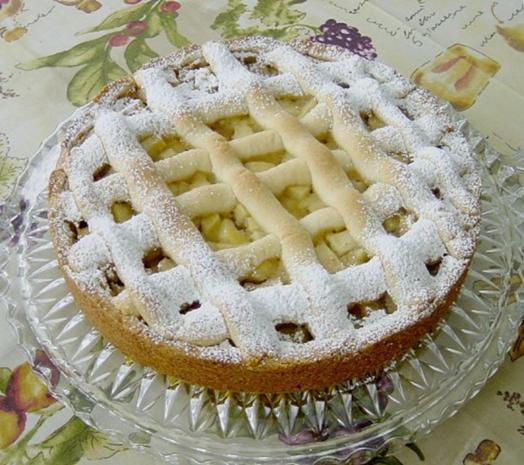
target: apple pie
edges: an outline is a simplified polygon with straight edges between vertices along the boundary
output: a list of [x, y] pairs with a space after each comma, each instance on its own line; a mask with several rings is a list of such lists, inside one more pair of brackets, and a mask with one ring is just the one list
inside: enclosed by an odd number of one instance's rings
[[157, 371], [215, 389], [254, 392], [283, 392], [325, 387], [344, 380], [373, 373], [414, 346], [424, 334], [432, 330], [456, 297], [475, 249], [479, 218], [480, 179], [468, 142], [442, 102], [379, 62], [369, 61], [340, 48], [307, 41], [284, 43], [267, 38], [256, 37], [191, 46], [149, 63], [133, 75], [108, 85], [65, 129], [61, 155], [49, 181], [50, 227], [61, 270], [78, 306], [103, 336], [130, 358]]

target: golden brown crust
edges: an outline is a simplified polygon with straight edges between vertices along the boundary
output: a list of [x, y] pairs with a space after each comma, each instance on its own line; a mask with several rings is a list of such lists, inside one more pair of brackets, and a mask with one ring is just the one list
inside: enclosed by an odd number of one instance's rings
[[[421, 337], [431, 331], [450, 307], [459, 291], [467, 271], [465, 268], [457, 282], [429, 315], [378, 342], [350, 355], [340, 353], [300, 360], [292, 364], [277, 360], [269, 359], [255, 366], [247, 366], [245, 363], [202, 357], [200, 348], [179, 343], [157, 342], [141, 329], [135, 317], [128, 317], [117, 311], [111, 301], [93, 292], [81, 289], [68, 273], [66, 253], [75, 241], [63, 220], [58, 217], [58, 195], [67, 189], [67, 177], [63, 168], [71, 148], [88, 130], [85, 127], [70, 136], [67, 140], [56, 169], [49, 178], [50, 231], [55, 248], [57, 249], [59, 263], [65, 277], [66, 282], [76, 302], [92, 324], [98, 329], [106, 339], [138, 363], [151, 367], [161, 373], [171, 375], [185, 381], [221, 390], [250, 392], [287, 392], [307, 389], [319, 389], [350, 378], [360, 378], [376, 371], [417, 344]], [[128, 93], [135, 81], [126, 78], [105, 88], [94, 101], [101, 101]], [[180, 53], [189, 53], [194, 47]], [[131, 324], [129, 318], [135, 318], [135, 321]]]
[[[166, 342], [156, 343], [136, 326], [132, 324], [106, 300], [97, 295], [81, 290], [65, 271], [66, 261], [63, 255], [59, 253], [59, 260], [67, 285], [74, 297], [75, 301], [91, 323], [100, 331], [102, 335], [121, 351], [140, 364], [150, 367], [163, 374], [174, 376], [185, 381], [219, 390], [274, 393], [324, 388], [351, 378], [360, 378], [374, 373], [415, 346], [424, 335], [432, 331], [451, 306], [456, 297], [467, 274], [466, 270], [445, 298], [430, 315], [399, 332], [393, 334], [351, 356], [333, 356], [316, 360], [304, 360], [291, 366], [277, 363], [266, 363], [253, 369], [241, 363], [229, 363], [198, 357], [197, 347], [192, 353]], [[62, 189], [66, 180], [63, 170], [54, 171], [50, 181], [50, 212], [54, 211], [53, 205], [57, 198], [54, 194]], [[51, 236], [58, 251], [62, 248], [67, 237], [56, 229], [57, 222], [50, 221]]]
[[138, 363], [151, 367], [160, 373], [175, 376], [182, 380], [220, 390], [275, 393], [324, 388], [351, 378], [360, 378], [374, 373], [391, 361], [401, 356], [418, 343], [421, 337], [433, 330], [452, 304], [459, 292], [466, 273], [465, 271], [459, 280], [441, 304], [428, 316], [399, 332], [393, 334], [351, 356], [334, 356], [313, 361], [305, 360], [292, 366], [265, 364], [253, 369], [240, 364], [228, 363], [195, 357], [180, 349], [166, 343], [155, 343], [134, 326], [130, 326], [118, 312], [104, 300], [80, 290], [75, 283], [65, 275], [67, 284], [75, 300], [90, 321], [111, 343]]

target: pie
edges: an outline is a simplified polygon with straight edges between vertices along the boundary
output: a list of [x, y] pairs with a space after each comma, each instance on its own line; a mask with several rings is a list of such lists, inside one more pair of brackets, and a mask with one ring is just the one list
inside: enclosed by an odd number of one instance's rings
[[381, 63], [369, 61], [337, 47], [306, 41], [283, 43], [266, 38], [254, 37], [188, 47], [149, 63], [133, 75], [109, 85], [65, 129], [60, 159], [49, 180], [50, 228], [60, 267], [76, 302], [102, 335], [130, 358], [161, 373], [214, 389], [251, 392], [284, 392], [325, 387], [347, 379], [371, 374], [412, 348], [424, 334], [432, 330], [456, 297], [475, 250], [479, 219], [480, 180], [469, 144], [444, 104]]

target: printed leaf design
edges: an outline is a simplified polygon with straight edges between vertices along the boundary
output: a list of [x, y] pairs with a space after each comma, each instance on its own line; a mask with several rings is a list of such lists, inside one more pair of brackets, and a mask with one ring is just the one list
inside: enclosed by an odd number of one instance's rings
[[246, 4], [239, 0], [228, 0], [228, 7], [225, 11], [216, 16], [211, 28], [220, 31], [221, 35], [225, 38], [255, 34], [259, 34], [272, 37], [277, 39], [286, 40], [294, 38], [301, 34], [301, 30], [308, 29], [317, 32], [319, 28], [303, 24], [297, 23], [306, 16], [306, 13], [296, 10], [290, 9], [291, 5], [302, 3], [306, 0], [259, 0], [254, 8], [248, 16], [252, 19], [259, 20], [263, 27], [254, 25], [244, 28], [240, 28], [239, 23], [241, 16], [247, 12], [248, 8]]
[[4, 395], [6, 392], [7, 385], [10, 377], [11, 375], [11, 371], [9, 368], [3, 367], [1, 368], [0, 369], [0, 394]]
[[138, 69], [144, 64], [159, 55], [151, 49], [146, 43], [143, 39], [137, 38], [130, 43], [125, 52], [125, 57], [127, 64], [132, 72], [136, 71]]
[[163, 28], [161, 20], [161, 14], [156, 9], [147, 16], [146, 21], [146, 29], [143, 34], [143, 37], [150, 38], [157, 36], [161, 32]]
[[62, 427], [58, 429], [38, 446], [46, 450], [46, 459], [45, 463], [67, 465], [74, 465], [82, 458], [84, 451], [83, 446], [86, 436], [92, 434], [92, 430], [77, 418], [73, 417], [66, 423]]
[[129, 434], [129, 438], [133, 443], [138, 444], [145, 446], [149, 445], [151, 441], [151, 436], [147, 433], [144, 431], [139, 431]]
[[148, 2], [134, 6], [122, 9], [110, 15], [99, 24], [92, 28], [86, 29], [80, 32], [80, 34], [113, 29], [127, 24], [130, 22], [141, 19], [149, 10], [155, 1], [153, 0]]
[[125, 450], [125, 446], [123, 444], [114, 442], [104, 434], [96, 430], [90, 429], [88, 434], [84, 436], [81, 442], [83, 453], [83, 457], [89, 460], [98, 460], [107, 459], [119, 452]]
[[105, 43], [108, 36], [106, 35], [96, 39], [81, 43], [68, 50], [44, 57], [33, 60], [27, 63], [24, 63], [17, 66], [20, 69], [28, 71], [48, 66], [54, 66], [73, 67], [87, 63], [94, 59], [103, 52]]
[[81, 69], [74, 75], [67, 88], [67, 95], [69, 100], [75, 105], [82, 105], [91, 99], [109, 82], [123, 77], [128, 73], [110, 58], [108, 57], [104, 59], [92, 62]]
[[221, 35], [226, 38], [229, 38], [239, 34], [238, 22], [240, 18], [245, 12], [247, 9], [246, 5], [241, 0], [228, 0], [228, 9], [217, 16], [211, 26], [212, 29], [221, 31]]
[[[68, 85], [67, 96], [71, 103], [78, 106], [84, 104], [97, 94], [106, 84], [127, 74], [125, 70], [112, 59], [113, 51], [119, 48], [123, 50], [127, 66], [132, 73], [158, 54], [149, 46], [147, 40], [158, 36], [163, 33], [171, 44], [178, 48], [188, 45], [190, 41], [179, 32], [177, 25], [178, 12], [172, 10], [172, 6], [180, 7], [180, 5], [166, 5], [163, 0], [144, 0], [132, 6], [115, 11], [95, 26], [81, 32], [90, 33], [104, 31], [100, 37], [76, 45], [69, 49], [19, 65], [19, 69], [28, 70], [57, 66], [68, 67], [79, 67]], [[306, 0], [258, 0], [252, 7], [242, 0], [228, 0], [226, 9], [217, 15], [211, 27], [219, 31], [222, 37], [226, 38], [249, 35], [257, 33], [285, 40], [297, 37], [307, 30], [318, 32], [318, 27], [298, 23], [307, 13], [291, 8]], [[255, 20], [256, 24], [252, 24], [247, 27], [239, 26], [242, 15]]]
[[304, 3], [305, 0], [258, 0], [258, 1], [251, 15], [251, 18], [258, 19], [267, 26], [278, 26], [295, 23], [303, 19], [307, 13], [297, 10], [289, 8], [296, 4]]
[[43, 453], [40, 453], [34, 457], [27, 462], [27, 465], [46, 465], [47, 462]]
[[289, 40], [294, 38], [299, 35], [299, 31], [295, 28], [284, 28], [280, 29], [270, 28], [272, 29], [267, 29], [261, 32], [262, 35], [271, 37], [275, 39], [284, 40]]
[[15, 157], [8, 156], [9, 150], [9, 141], [6, 135], [0, 132], [0, 201], [7, 198], [13, 186], [15, 181], [26, 165], [27, 160]]
[[177, 26], [175, 20], [177, 14], [173, 15], [166, 14], [162, 15], [159, 15], [162, 27], [170, 43], [176, 47], [183, 47], [189, 44], [190, 42], [189, 40], [178, 32]]
[[425, 459], [425, 457], [422, 451], [418, 446], [418, 445], [412, 442], [410, 443], [406, 443], [406, 447], [407, 447], [413, 451], [416, 454], [420, 461], [424, 461]]

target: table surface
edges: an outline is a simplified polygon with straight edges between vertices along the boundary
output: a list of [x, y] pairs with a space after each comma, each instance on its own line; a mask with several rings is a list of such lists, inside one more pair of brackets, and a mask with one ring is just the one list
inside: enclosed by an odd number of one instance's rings
[[[0, 205], [8, 197], [16, 180], [39, 145], [73, 109], [89, 100], [106, 83], [136, 69], [149, 59], [190, 43], [245, 34], [260, 33], [287, 40], [295, 37], [328, 36], [334, 20], [356, 29], [362, 36], [371, 38], [370, 44], [362, 52], [354, 41], [343, 44], [348, 48], [385, 62], [450, 102], [483, 132], [493, 146], [505, 155], [521, 152], [524, 142], [522, 110], [524, 106], [524, 3], [520, 1], [446, 0], [262, 0], [254, 1], [232, 0], [207, 1], [203, 0], [0, 0]], [[158, 462], [146, 455], [128, 450], [84, 425], [65, 408], [52, 401], [26, 364], [0, 308], [0, 464], [152, 464]], [[426, 464], [517, 465], [524, 462], [524, 338], [524, 323], [514, 347], [500, 370], [476, 398], [414, 447], [377, 459], [373, 463], [414, 465], [420, 463], [423, 454]], [[9, 405], [26, 402], [16, 410]], [[524, 174], [519, 180], [524, 187]]]

